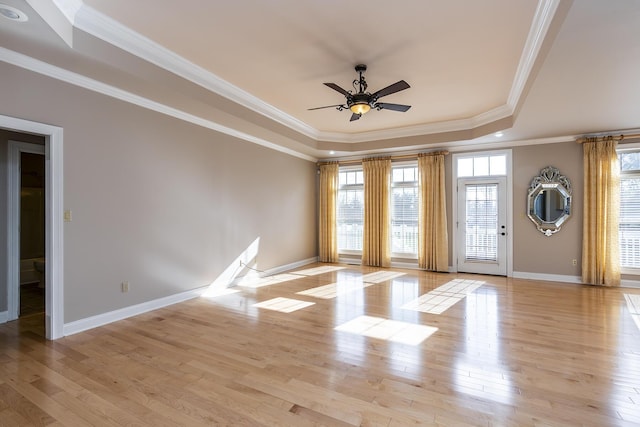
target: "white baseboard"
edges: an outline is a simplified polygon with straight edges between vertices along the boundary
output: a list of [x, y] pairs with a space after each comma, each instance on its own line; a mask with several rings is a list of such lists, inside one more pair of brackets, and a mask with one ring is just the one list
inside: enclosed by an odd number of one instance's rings
[[287, 271], [304, 266], [310, 264], [318, 262], [318, 257], [313, 257], [307, 259], [298, 261], [296, 262], [281, 266], [266, 270], [261, 274], [265, 276], [269, 276]]
[[621, 279], [621, 287], [633, 288], [637, 288], [640, 289], [640, 281], [634, 280], [627, 280], [623, 279], [622, 281]]
[[[105, 313], [64, 324], [63, 329], [63, 336], [71, 335], [144, 313], [198, 297], [210, 287], [205, 286], [199, 288], [157, 299]], [[262, 274], [267, 275], [271, 275], [303, 266], [317, 261], [317, 256], [267, 270]], [[0, 312], [0, 323], [2, 323], [2, 317], [3, 313], [8, 319], [8, 312]], [[240, 279], [236, 278], [234, 282]]]
[[63, 336], [71, 335], [127, 318], [178, 303], [200, 296], [209, 286], [203, 287], [157, 299], [116, 310], [64, 324], [63, 329]]
[[546, 274], [540, 273], [522, 272], [514, 271], [512, 277], [514, 278], [534, 280], [548, 281], [569, 283], [576, 284], [583, 284], [582, 280], [580, 276], [559, 275], [553, 274]]
[[8, 315], [8, 311], [3, 311], [5, 312], [0, 312], [0, 325], [1, 323], [5, 323], [7, 322], [9, 317]]

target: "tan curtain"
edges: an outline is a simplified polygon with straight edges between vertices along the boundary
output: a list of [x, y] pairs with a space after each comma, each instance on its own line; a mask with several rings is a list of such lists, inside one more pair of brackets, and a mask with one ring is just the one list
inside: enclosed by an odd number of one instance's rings
[[389, 267], [391, 263], [389, 227], [390, 218], [389, 199], [391, 175], [391, 158], [377, 159], [363, 159], [364, 191], [364, 226], [362, 260], [363, 265]]
[[617, 142], [612, 138], [599, 139], [593, 138], [583, 143], [584, 157], [584, 200], [582, 271], [582, 279], [584, 283], [611, 286], [620, 286], [620, 269], [618, 231], [620, 174], [616, 150]]
[[339, 166], [337, 162], [321, 165], [319, 179], [320, 180], [319, 189], [319, 262], [338, 262], [337, 229], [336, 223], [337, 217], [337, 201]]
[[418, 260], [419, 268], [434, 271], [448, 272], [448, 241], [446, 207], [444, 153], [433, 154], [421, 154], [418, 158], [419, 184], [419, 225], [418, 248]]

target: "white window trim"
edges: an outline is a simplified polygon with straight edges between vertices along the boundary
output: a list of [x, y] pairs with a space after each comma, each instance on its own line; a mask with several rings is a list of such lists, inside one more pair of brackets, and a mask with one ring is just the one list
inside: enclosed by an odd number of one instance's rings
[[[640, 152], [640, 143], [630, 143], [628, 144], [624, 144], [624, 148], [619, 146], [616, 151], [619, 153], [630, 152]], [[640, 267], [637, 268], [633, 267], [624, 267], [620, 266], [620, 270], [621, 274], [629, 275], [633, 275], [640, 276]], [[626, 172], [620, 171], [620, 177], [627, 176], [636, 176], [640, 177], [640, 171], [630, 171]]]
[[[392, 259], [416, 261], [418, 260], [418, 253], [404, 252], [393, 252], [392, 250], [391, 254]], [[397, 168], [416, 167], [416, 174], [418, 173], [418, 164], [417, 160], [411, 160], [407, 161], [392, 162], [392, 175], [393, 173], [393, 168]], [[396, 188], [404, 187], [405, 188], [412, 188], [417, 187], [419, 192], [419, 177], [416, 175], [416, 186], [402, 183], [396, 186]], [[393, 239], [391, 225], [389, 223], [389, 242], [391, 246], [391, 250], [393, 248], [392, 239]], [[393, 181], [393, 174], [391, 180], [391, 190], [390, 195], [391, 197], [394, 186]], [[392, 210], [392, 197], [389, 198], [390, 210], [390, 215]]]
[[[362, 256], [362, 250], [342, 249], [338, 248], [338, 255], [355, 256]], [[339, 172], [348, 172], [359, 171], [363, 172], [363, 165], [351, 165], [349, 166], [339, 166]], [[348, 184], [344, 186], [347, 188], [358, 188], [362, 187], [364, 192], [364, 182], [361, 184]], [[338, 193], [342, 188], [339, 184], [338, 189]], [[336, 216], [337, 218], [337, 211]], [[337, 229], [337, 223], [336, 226]]]

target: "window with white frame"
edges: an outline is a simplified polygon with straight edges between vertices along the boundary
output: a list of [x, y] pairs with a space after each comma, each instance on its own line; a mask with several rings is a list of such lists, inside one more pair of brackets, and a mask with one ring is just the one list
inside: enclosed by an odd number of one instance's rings
[[459, 157], [457, 163], [457, 178], [475, 177], [496, 176], [505, 176], [507, 172], [506, 154], [497, 154], [493, 155], [485, 155], [465, 157]]
[[417, 257], [418, 247], [418, 193], [418, 173], [417, 166], [414, 162], [413, 164], [403, 164], [392, 167], [391, 216], [391, 234], [392, 254], [396, 256], [401, 256], [414, 258]]
[[619, 159], [621, 176], [620, 183], [620, 204], [619, 227], [620, 261], [623, 268], [640, 268], [640, 149], [633, 151], [622, 151], [618, 153]]
[[337, 221], [338, 251], [342, 253], [361, 251], [363, 243], [364, 205], [364, 190], [363, 171], [361, 167], [359, 168], [341, 168], [339, 175], [338, 204], [337, 209]]

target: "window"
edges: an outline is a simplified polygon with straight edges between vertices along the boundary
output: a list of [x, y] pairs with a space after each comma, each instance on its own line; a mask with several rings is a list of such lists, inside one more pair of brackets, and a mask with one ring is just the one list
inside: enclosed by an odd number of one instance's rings
[[472, 177], [495, 176], [502, 176], [506, 175], [506, 154], [498, 154], [498, 155], [467, 157], [458, 158], [457, 169], [457, 177]]
[[391, 234], [392, 254], [397, 255], [410, 255], [417, 258], [418, 246], [418, 171], [416, 165], [392, 166], [392, 175]]
[[619, 244], [620, 242], [620, 255], [621, 267], [626, 268], [640, 268], [640, 151], [633, 152], [619, 152], [619, 161], [621, 170], [620, 191]]
[[339, 171], [339, 186], [338, 195], [337, 218], [338, 251], [343, 253], [351, 251], [361, 251], [363, 243], [364, 201], [364, 196], [363, 173], [362, 169], [345, 169]]

